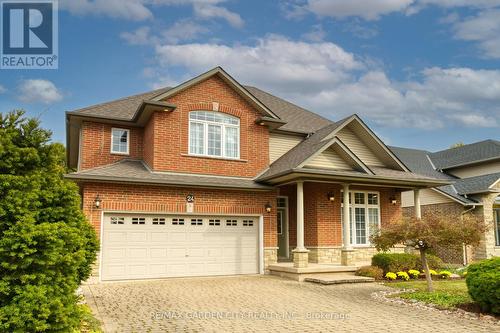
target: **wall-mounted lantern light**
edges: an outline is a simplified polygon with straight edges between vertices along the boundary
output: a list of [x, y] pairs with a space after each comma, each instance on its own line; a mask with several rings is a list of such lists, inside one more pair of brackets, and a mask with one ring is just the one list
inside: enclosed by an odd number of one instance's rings
[[98, 208], [96, 209], [100, 208], [101, 204], [101, 199], [98, 193], [97, 195], [94, 202], [95, 208]]
[[265, 209], [267, 213], [270, 213], [272, 209], [272, 206], [269, 202], [265, 204]]
[[397, 203], [397, 201], [396, 197], [392, 196], [391, 198], [390, 196], [390, 201], [392, 205], [396, 205]]
[[335, 199], [335, 194], [332, 192], [328, 192], [327, 196], [329, 201], [333, 202]]

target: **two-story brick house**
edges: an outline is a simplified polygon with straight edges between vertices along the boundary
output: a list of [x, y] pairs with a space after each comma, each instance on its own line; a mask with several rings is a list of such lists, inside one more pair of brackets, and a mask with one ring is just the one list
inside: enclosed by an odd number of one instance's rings
[[[438, 250], [438, 254], [448, 262], [467, 263], [471, 261], [500, 256], [500, 141], [492, 140], [486, 140], [478, 142], [435, 152], [397, 147], [391, 147], [394, 153], [414, 172], [436, 178], [449, 180], [451, 184], [421, 191], [421, 199], [420, 203], [422, 212], [431, 211], [445, 213], [458, 213], [471, 212], [483, 219], [488, 226], [480, 245], [468, 250], [462, 249], [443, 248]], [[414, 213], [414, 202], [412, 193], [403, 191], [402, 196], [403, 214], [410, 215]]]
[[67, 134], [68, 164], [77, 171], [66, 176], [80, 185], [84, 211], [100, 236], [99, 274], [102, 280], [264, 273], [268, 266], [280, 260], [293, 259], [295, 268], [307, 266], [308, 262], [351, 265], [368, 260], [375, 251], [369, 242], [369, 234], [401, 215], [401, 191], [414, 190], [418, 198], [419, 189], [445, 184], [449, 181], [412, 173], [356, 115], [334, 122], [256, 88], [241, 85], [219, 67], [179, 85], [93, 106], [67, 113]]

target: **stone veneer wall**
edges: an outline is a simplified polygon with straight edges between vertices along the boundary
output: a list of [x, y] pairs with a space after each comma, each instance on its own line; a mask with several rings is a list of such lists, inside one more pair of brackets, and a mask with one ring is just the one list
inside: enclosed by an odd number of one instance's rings
[[269, 265], [277, 263], [278, 255], [278, 248], [276, 247], [265, 247], [264, 250], [264, 269], [265, 271], [269, 270], [267, 269]]
[[494, 201], [499, 194], [495, 193], [482, 196], [481, 200], [484, 206], [477, 208], [477, 214], [481, 217], [483, 217], [486, 224], [488, 225], [488, 229], [485, 234], [479, 246], [475, 247], [473, 252], [473, 256], [474, 260], [480, 260], [496, 256], [500, 256], [500, 247], [495, 245], [495, 237], [494, 222], [493, 209]]
[[[309, 253], [309, 262], [315, 263], [326, 264], [341, 264], [341, 247], [308, 247]], [[361, 265], [370, 264], [372, 256], [379, 252], [373, 247], [354, 247], [354, 260], [357, 265]], [[402, 246], [398, 246], [390, 250], [389, 252], [396, 253], [404, 253], [406, 249]]]

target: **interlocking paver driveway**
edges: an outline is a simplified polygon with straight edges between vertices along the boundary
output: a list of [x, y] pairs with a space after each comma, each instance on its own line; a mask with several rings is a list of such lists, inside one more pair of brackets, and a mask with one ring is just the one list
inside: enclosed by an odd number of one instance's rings
[[92, 309], [103, 322], [105, 332], [334, 332], [423, 332], [427, 331], [446, 332], [499, 332], [500, 326], [490, 322], [467, 319], [448, 315], [438, 312], [380, 302], [372, 299], [370, 293], [387, 288], [376, 283], [325, 286], [308, 283], [300, 283], [271, 276], [245, 276], [236, 277], [199, 278], [107, 283], [88, 285], [83, 287], [85, 296]]

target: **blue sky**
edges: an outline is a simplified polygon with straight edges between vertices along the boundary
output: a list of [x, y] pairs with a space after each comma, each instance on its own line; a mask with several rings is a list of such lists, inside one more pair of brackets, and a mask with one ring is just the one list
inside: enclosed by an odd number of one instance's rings
[[334, 120], [357, 112], [387, 144], [434, 150], [443, 149], [458, 141], [468, 143], [490, 138], [500, 139], [500, 0], [295, 0], [267, 1], [207, 0], [59, 0], [59, 70], [0, 70], [0, 111], [5, 112], [15, 108], [24, 108], [29, 115], [41, 117], [43, 126], [53, 130], [54, 140], [65, 142], [65, 111], [165, 86], [172, 86], [214, 67], [220, 65], [242, 83], [256, 86]]

